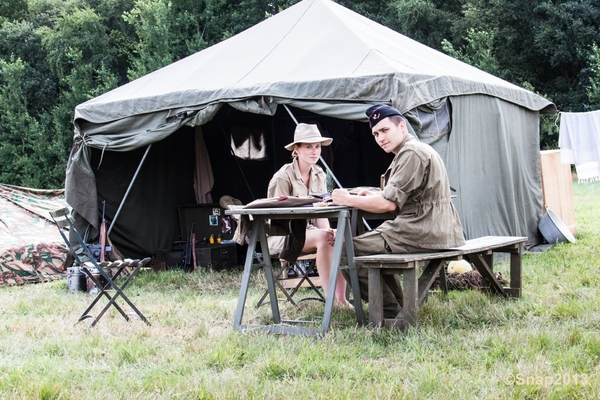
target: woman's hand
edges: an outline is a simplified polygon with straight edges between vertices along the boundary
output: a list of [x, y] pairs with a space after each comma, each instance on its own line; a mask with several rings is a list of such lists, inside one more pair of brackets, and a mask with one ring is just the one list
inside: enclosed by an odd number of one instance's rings
[[336, 232], [335, 230], [330, 228], [329, 230], [328, 228], [328, 233], [327, 240], [329, 245], [334, 246], [336, 237], [335, 236]]

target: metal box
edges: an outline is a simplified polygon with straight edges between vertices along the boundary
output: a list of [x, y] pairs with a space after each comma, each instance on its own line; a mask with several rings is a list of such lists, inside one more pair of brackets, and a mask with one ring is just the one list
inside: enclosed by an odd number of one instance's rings
[[196, 261], [198, 268], [211, 269], [217, 271], [234, 268], [237, 264], [237, 254], [236, 243], [231, 244], [201, 244], [196, 246]]
[[235, 222], [230, 216], [226, 216], [222, 207], [218, 204], [200, 204], [196, 205], [181, 206], [178, 208], [179, 214], [181, 237], [181, 241], [186, 241], [190, 234], [192, 223], [194, 223], [194, 231], [197, 242], [207, 241], [212, 234], [215, 238], [219, 235], [225, 240], [232, 239], [235, 231]]

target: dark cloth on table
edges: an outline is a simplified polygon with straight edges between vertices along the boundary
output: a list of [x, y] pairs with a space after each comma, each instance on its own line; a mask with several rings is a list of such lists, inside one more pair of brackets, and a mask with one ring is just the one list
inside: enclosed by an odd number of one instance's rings
[[[307, 220], [303, 219], [273, 219], [271, 222], [271, 229], [281, 235], [286, 235], [284, 246], [279, 256], [282, 259], [294, 264], [301, 253], [304, 246], [306, 235]], [[246, 209], [267, 208], [282, 208], [308, 206], [323, 200], [320, 196], [295, 196], [290, 197], [268, 198], [254, 200], [242, 208]], [[239, 244], [243, 244], [251, 228], [251, 224], [248, 215], [241, 215], [239, 224], [234, 236], [234, 240]]]

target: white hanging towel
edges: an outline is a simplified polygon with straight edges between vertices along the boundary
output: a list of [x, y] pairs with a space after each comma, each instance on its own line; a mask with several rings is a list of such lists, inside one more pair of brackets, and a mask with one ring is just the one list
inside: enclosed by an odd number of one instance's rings
[[561, 163], [568, 164], [575, 164], [579, 182], [588, 182], [600, 180], [600, 110], [596, 111], [579, 113], [571, 113], [561, 112], [560, 117], [559, 144], [561, 151]]

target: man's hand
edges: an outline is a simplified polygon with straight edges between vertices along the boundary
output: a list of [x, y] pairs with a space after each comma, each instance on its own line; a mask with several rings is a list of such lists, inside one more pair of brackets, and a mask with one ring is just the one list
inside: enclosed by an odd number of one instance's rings
[[348, 206], [349, 200], [350, 202], [351, 195], [348, 190], [344, 189], [334, 189], [331, 196], [333, 204], [336, 205], [344, 206]]
[[360, 190], [357, 195], [360, 196], [370, 196], [379, 195], [380, 193], [376, 191], [370, 189], [366, 189], [366, 188]]

